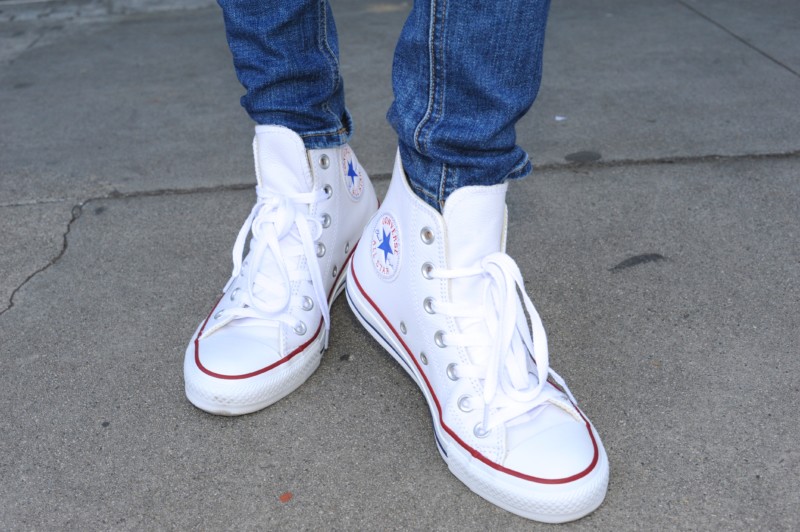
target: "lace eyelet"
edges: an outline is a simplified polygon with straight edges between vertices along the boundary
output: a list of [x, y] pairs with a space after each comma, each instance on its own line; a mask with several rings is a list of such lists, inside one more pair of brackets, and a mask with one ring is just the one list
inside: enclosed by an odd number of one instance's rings
[[402, 334], [406, 334], [407, 332], [407, 328], [404, 322], [401, 321], [399, 325], [400, 330]]
[[326, 228], [330, 227], [331, 223], [331, 216], [327, 213], [323, 213], [322, 216], [321, 224], [322, 228]]
[[427, 297], [423, 302], [423, 307], [425, 311], [429, 314], [435, 314], [435, 312], [433, 308], [433, 300], [431, 297]]
[[423, 242], [428, 245], [434, 242], [435, 238], [433, 231], [427, 226], [422, 228], [420, 235]]
[[350, 250], [350, 244], [351, 243], [347, 242], [344, 250], [345, 254], [348, 254]]
[[432, 273], [433, 269], [433, 265], [429, 262], [425, 262], [422, 266], [421, 271], [424, 278], [429, 280], [433, 279]]
[[300, 321], [293, 329], [296, 334], [301, 336], [306, 333], [307, 329], [307, 328], [304, 322]]
[[486, 430], [485, 431], [480, 422], [475, 425], [475, 426], [473, 430], [474, 435], [478, 438], [484, 438], [488, 435], [490, 431]]
[[323, 243], [319, 242], [318, 241], [316, 248], [316, 256], [320, 258], [324, 256], [326, 252], [326, 248]]
[[467, 395], [463, 395], [458, 399], [457, 404], [458, 408], [463, 412], [468, 413], [472, 411], [473, 409], [471, 405], [471, 396]]
[[327, 200], [331, 198], [333, 194], [333, 189], [330, 184], [326, 184], [323, 188], [323, 190], [327, 196]]
[[438, 347], [443, 348], [447, 347], [447, 345], [444, 341], [443, 337], [445, 333], [443, 332], [445, 331], [438, 330], [434, 335], [434, 341], [435, 343]]
[[332, 277], [336, 277], [338, 273], [338, 268], [337, 266], [333, 266], [332, 273]]
[[221, 310], [214, 314], [214, 319], [217, 320], [222, 316], [223, 310]]
[[313, 301], [310, 297], [304, 295], [303, 300], [302, 307], [301, 307], [303, 311], [308, 311], [312, 310], [314, 306], [314, 302]]
[[424, 366], [428, 364], [428, 360], [427, 355], [423, 352], [421, 352], [419, 356], [420, 360]]
[[324, 154], [320, 156], [319, 162], [319, 166], [323, 169], [328, 169], [330, 165], [330, 158], [325, 154]]
[[230, 299], [231, 301], [235, 301], [237, 296], [241, 290], [239, 286], [232, 291], [230, 295]]
[[453, 381], [456, 381], [460, 378], [456, 375], [455, 370], [456, 366], [457, 368], [457, 363], [451, 363], [447, 366], [446, 370], [446, 374], [449, 379]]

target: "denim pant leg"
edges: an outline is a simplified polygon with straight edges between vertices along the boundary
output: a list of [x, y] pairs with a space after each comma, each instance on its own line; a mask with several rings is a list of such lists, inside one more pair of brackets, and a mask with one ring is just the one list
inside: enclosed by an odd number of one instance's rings
[[247, 91], [240, 101], [248, 114], [259, 124], [283, 125], [301, 135], [308, 149], [330, 147], [346, 143], [352, 132], [352, 120], [345, 106], [343, 83], [339, 73], [338, 42], [332, 14], [327, 0], [217, 0], [223, 11], [227, 37], [238, 79]]
[[403, 29], [394, 57], [393, 76], [394, 101], [388, 113], [388, 119], [398, 134], [401, 157], [411, 185], [421, 197], [437, 209], [441, 208], [450, 193], [461, 186], [497, 184], [509, 179], [522, 177], [532, 171], [528, 156], [516, 143], [515, 124], [531, 106], [539, 89], [545, 28], [550, 0], [508, 0], [486, 1], [442, 0], [415, 0], [412, 11]]

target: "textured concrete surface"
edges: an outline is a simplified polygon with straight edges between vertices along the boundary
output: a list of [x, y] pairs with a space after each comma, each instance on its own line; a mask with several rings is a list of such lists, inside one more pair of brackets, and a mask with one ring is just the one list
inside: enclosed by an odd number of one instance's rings
[[[73, 15], [79, 3], [59, 2], [72, 17], [32, 16], [0, 22], [0, 41], [16, 48], [0, 59], [0, 410], [1, 529], [545, 529], [485, 503], [452, 477], [436, 451], [425, 402], [405, 373], [361, 329], [342, 298], [334, 304], [332, 342], [318, 372], [292, 396], [259, 413], [229, 420], [206, 415], [184, 400], [181, 363], [186, 342], [230, 273], [230, 246], [253, 200], [249, 121], [243, 111], [217, 8], [153, 13], [140, 1], [137, 14]], [[596, 513], [563, 529], [796, 530], [800, 525], [800, 431], [795, 420], [800, 396], [800, 75], [797, 4], [788, 0], [764, 2], [704, 0], [646, 4], [625, 0], [553, 2], [541, 98], [520, 127], [520, 140], [543, 169], [511, 187], [509, 252], [516, 257], [549, 333], [553, 362], [598, 428], [608, 449], [612, 472], [608, 498]], [[354, 144], [383, 194], [396, 140], [382, 116], [391, 100], [391, 49], [409, 5], [398, 1], [335, 0], [349, 104], [358, 122]]]

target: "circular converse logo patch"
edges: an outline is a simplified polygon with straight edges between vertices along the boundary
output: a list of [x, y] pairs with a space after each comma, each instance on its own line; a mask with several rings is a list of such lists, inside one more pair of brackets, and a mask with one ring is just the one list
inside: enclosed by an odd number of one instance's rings
[[364, 189], [364, 178], [359, 165], [351, 149], [345, 145], [342, 150], [341, 165], [342, 174], [347, 189], [352, 198], [358, 199], [362, 196]]
[[399, 271], [400, 251], [400, 238], [398, 225], [392, 216], [387, 213], [383, 213], [377, 220], [373, 226], [371, 238], [371, 250], [372, 262], [380, 277], [385, 280], [390, 281], [394, 279]]

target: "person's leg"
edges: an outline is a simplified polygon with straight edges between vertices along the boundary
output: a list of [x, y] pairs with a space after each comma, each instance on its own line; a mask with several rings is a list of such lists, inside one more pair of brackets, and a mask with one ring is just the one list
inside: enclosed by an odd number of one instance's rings
[[352, 120], [345, 106], [343, 81], [339, 72], [338, 43], [336, 30], [331, 10], [327, 0], [217, 0], [223, 10], [227, 38], [238, 79], [247, 91], [240, 101], [252, 119], [258, 124], [280, 125], [299, 133], [308, 149], [323, 148], [345, 144], [352, 133]]
[[254, 145], [258, 200], [240, 232], [233, 250], [234, 270], [222, 296], [194, 334], [184, 357], [184, 379], [187, 398], [196, 406], [211, 413], [229, 415], [249, 413], [268, 406], [300, 386], [317, 367], [328, 341], [330, 304], [343, 289], [345, 265], [354, 250], [365, 222], [377, 207], [377, 198], [367, 175], [346, 142], [351, 132], [351, 121], [345, 109], [342, 82], [339, 76], [336, 37], [330, 10], [326, 0], [221, 0], [228, 38], [238, 76], [247, 91], [241, 103], [257, 123]]
[[460, 187], [474, 185], [492, 185], [528, 174], [532, 170], [527, 154], [516, 144], [515, 125], [531, 106], [538, 92], [541, 76], [544, 33], [550, 0], [505, 0], [501, 2], [458, 2], [443, 0], [416, 1], [403, 30], [396, 50], [393, 69], [394, 101], [387, 116], [398, 135], [401, 158], [412, 188], [430, 204], [440, 209], [449, 194]]
[[397, 359], [422, 390], [431, 411], [437, 444], [451, 471], [480, 496], [514, 513], [540, 521], [561, 522], [580, 518], [598, 507], [605, 496], [608, 479], [608, 461], [599, 436], [559, 377], [550, 367], [546, 336], [539, 317], [523, 286], [522, 273], [505, 251], [506, 233], [505, 180], [525, 175], [531, 168], [526, 154], [515, 144], [514, 125], [534, 100], [539, 84], [547, 1], [459, 2], [443, 0], [416, 1], [399, 43], [394, 66], [395, 101], [388, 116], [399, 135], [398, 157], [387, 196], [366, 228], [348, 271], [347, 300], [366, 329]]

